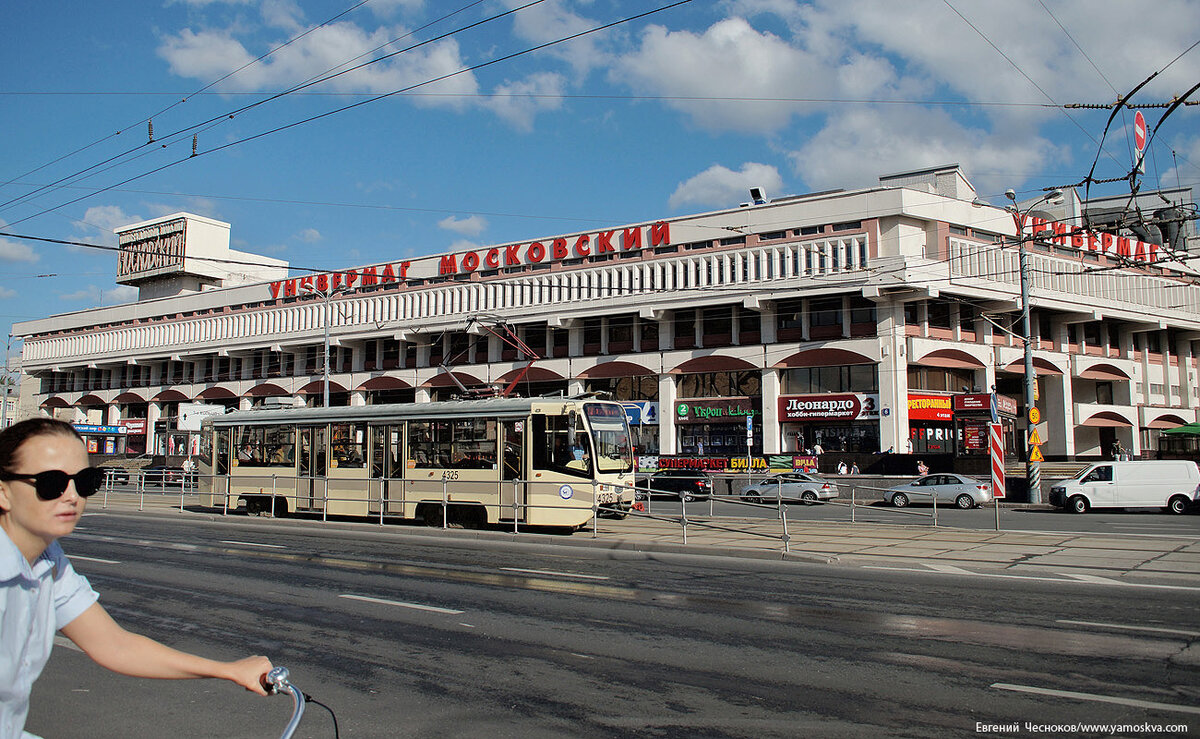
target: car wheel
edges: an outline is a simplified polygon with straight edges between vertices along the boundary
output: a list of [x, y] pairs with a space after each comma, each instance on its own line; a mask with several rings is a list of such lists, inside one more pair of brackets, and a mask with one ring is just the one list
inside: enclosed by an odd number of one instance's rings
[[809, 504], [813, 504], [817, 502], [817, 497], [815, 493], [811, 491], [806, 491], [802, 493], [801, 499], [804, 503]]
[[956, 498], [956, 504], [959, 509], [972, 509], [975, 505], [975, 501], [970, 495], [962, 494]]
[[1176, 496], [1171, 498], [1166, 509], [1171, 513], [1176, 514], [1182, 514], [1187, 512], [1189, 506], [1189, 502], [1187, 498], [1183, 496]]
[[746, 502], [755, 503], [761, 503], [762, 499], [755, 494], [758, 491], [748, 491], [747, 493], [741, 496], [741, 499]]
[[1069, 502], [1069, 510], [1074, 513], [1080, 514], [1088, 512], [1089, 506], [1088, 501], [1082, 496], [1077, 495], [1071, 498]]
[[891, 499], [891, 504], [895, 507], [900, 508], [908, 506], [909, 501], [908, 497], [903, 493], [895, 493]]

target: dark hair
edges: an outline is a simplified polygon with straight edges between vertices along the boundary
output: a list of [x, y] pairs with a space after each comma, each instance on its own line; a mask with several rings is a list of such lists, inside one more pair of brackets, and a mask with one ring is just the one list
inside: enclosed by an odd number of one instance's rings
[[83, 443], [83, 438], [73, 426], [65, 422], [55, 419], [43, 417], [38, 417], [19, 422], [0, 432], [0, 471], [15, 472], [12, 468], [17, 451], [31, 438], [44, 435], [61, 435], [74, 438]]

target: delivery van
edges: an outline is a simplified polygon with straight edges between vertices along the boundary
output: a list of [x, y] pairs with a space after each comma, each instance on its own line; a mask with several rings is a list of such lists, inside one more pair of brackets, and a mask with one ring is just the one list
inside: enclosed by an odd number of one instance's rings
[[1057, 483], [1050, 488], [1049, 503], [1079, 514], [1094, 508], [1121, 507], [1160, 507], [1170, 512], [1180, 514], [1186, 512], [1194, 501], [1200, 501], [1200, 470], [1195, 462], [1184, 460], [1147, 460], [1143, 461], [1115, 461], [1094, 464], [1080, 471], [1075, 477]]

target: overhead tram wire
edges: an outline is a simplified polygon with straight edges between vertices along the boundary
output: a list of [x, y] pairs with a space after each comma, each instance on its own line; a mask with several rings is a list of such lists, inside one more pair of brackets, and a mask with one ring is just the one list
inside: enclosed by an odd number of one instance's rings
[[[111, 138], [118, 136], [136, 126], [146, 123], [184, 103], [190, 98], [201, 94], [223, 81], [233, 76], [322, 27], [326, 26], [372, 0], [362, 0], [318, 25], [312, 27], [283, 43], [269, 50], [255, 59], [213, 81], [190, 94], [136, 122], [122, 128], [114, 133], [104, 136], [75, 150], [54, 159], [10, 180], [0, 183], [0, 187], [4, 187], [43, 169], [89, 149]], [[14, 201], [10, 201], [0, 204], [0, 208]], [[69, 179], [82, 173], [78, 173], [63, 179]], [[148, 145], [153, 142], [148, 142], [139, 147]], [[21, 196], [26, 197], [38, 191]]]
[[[165, 143], [194, 132], [203, 132], [209, 130], [217, 125], [253, 109], [312, 86], [334, 79], [340, 76], [387, 59], [397, 55], [443, 39], [455, 34], [507, 16], [531, 6], [545, 1], [543, 0], [531, 0], [531, 2], [432, 38], [428, 40], [359, 65], [330, 74], [334, 68], [330, 68], [327, 72], [310, 79], [306, 82], [252, 103], [240, 107], [170, 133], [113, 156], [103, 161], [53, 182], [16, 198], [0, 203], [0, 210], [14, 204], [25, 200], [39, 193], [62, 184], [68, 180], [78, 178], [98, 168], [124, 158], [154, 143], [160, 144], [160, 148], [166, 148], [169, 144]], [[383, 48], [400, 39], [411, 35], [454, 16], [473, 6], [480, 4], [483, 0], [477, 0], [438, 18], [417, 29], [389, 41], [376, 49]], [[236, 73], [236, 71], [229, 74], [201, 89], [205, 90]], [[269, 54], [289, 44], [305, 35], [301, 34], [294, 39], [272, 50]], [[144, 156], [151, 152], [145, 152], [134, 159]], [[309, 30], [306, 34], [316, 29], [319, 26]], [[345, 11], [336, 18], [350, 11]], [[263, 59], [267, 55], [263, 55], [259, 60]], [[238, 70], [244, 69], [249, 63]]]
[[676, 1], [642, 13], [626, 17], [548, 42], [530, 47], [489, 61], [474, 65], [361, 101], [281, 126], [176, 160], [110, 185], [96, 189], [89, 194], [78, 197], [9, 223], [10, 226], [29, 220], [96, 195], [168, 169], [197, 157], [211, 154], [350, 110], [469, 72], [484, 68], [585, 36], [687, 4], [693, 0], [676, 0]]

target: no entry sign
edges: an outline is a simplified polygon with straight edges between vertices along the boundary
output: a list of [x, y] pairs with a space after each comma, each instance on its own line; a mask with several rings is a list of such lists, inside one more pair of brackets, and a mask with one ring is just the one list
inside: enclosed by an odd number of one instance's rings
[[1134, 121], [1134, 139], [1135, 147], [1139, 156], [1143, 153], [1145, 147], [1147, 131], [1144, 117], [1141, 111], [1136, 111]]

